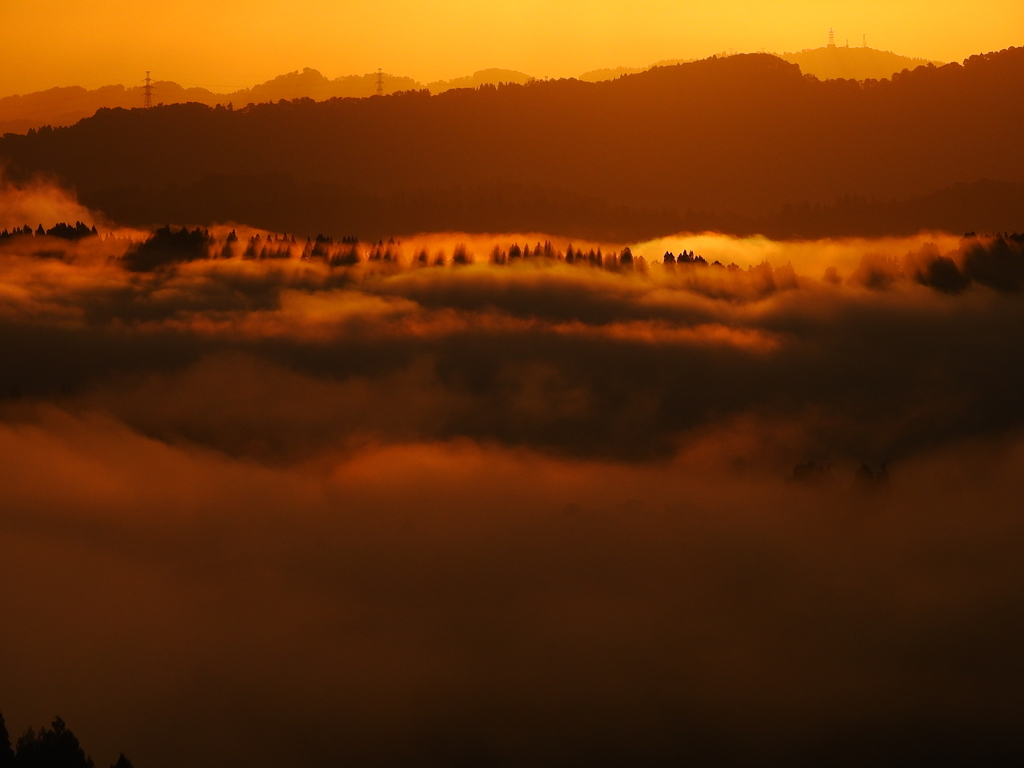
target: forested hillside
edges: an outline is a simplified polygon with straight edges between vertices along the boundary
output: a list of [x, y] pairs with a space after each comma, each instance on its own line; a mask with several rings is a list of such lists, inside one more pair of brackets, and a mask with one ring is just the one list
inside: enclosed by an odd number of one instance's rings
[[[881, 82], [819, 81], [774, 56], [753, 54], [659, 68], [608, 82], [548, 81], [443, 93], [408, 92], [377, 99], [298, 100], [233, 110], [187, 103], [148, 110], [104, 110], [72, 127], [2, 138], [0, 154], [14, 179], [49, 173], [75, 187], [84, 202], [134, 222], [182, 221], [182, 204], [192, 224], [227, 218], [276, 227], [288, 231], [327, 228], [345, 205], [379, 208], [378, 229], [438, 228], [429, 210], [440, 209], [466, 229], [522, 228], [515, 211], [538, 199], [554, 233], [580, 222], [589, 226], [624, 217], [729, 229], [785, 227], [786, 217], [826, 235], [857, 227], [855, 210], [874, 207], [871, 226], [962, 226], [959, 209], [1010, 209], [999, 229], [1019, 228], [1014, 207], [1003, 202], [1024, 180], [1024, 49], [1016, 48], [937, 68], [922, 68]], [[251, 183], [281, 186], [278, 198], [246, 195]], [[424, 211], [422, 223], [408, 213], [418, 207]], [[939, 208], [912, 202], [933, 198]], [[324, 227], [309, 226], [310, 217], [324, 221]]]

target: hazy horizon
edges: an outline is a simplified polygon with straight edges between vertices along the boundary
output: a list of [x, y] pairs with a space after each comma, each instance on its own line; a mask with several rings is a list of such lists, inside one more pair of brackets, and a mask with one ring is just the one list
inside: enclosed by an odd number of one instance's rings
[[147, 69], [184, 86], [229, 92], [308, 66], [331, 78], [385, 70], [427, 82], [461, 77], [486, 68], [514, 69], [537, 77], [573, 77], [596, 68], [642, 67], [663, 59], [702, 58], [722, 51], [787, 53], [825, 45], [829, 28], [834, 28], [837, 45], [859, 46], [865, 33], [870, 47], [914, 58], [957, 62], [973, 54], [1002, 49], [1024, 41], [1024, 16], [1009, 0], [983, 0], [968, 9], [957, 3], [906, 2], [895, 8], [886, 3], [828, 3], [794, 0], [781, 4], [735, 0], [710, 7], [677, 7], [662, 0], [627, 3], [611, 0], [587, 4], [585, 11], [567, 0], [545, 3], [500, 3], [478, 8], [464, 0], [450, 0], [425, 10], [405, 0], [383, 12], [355, 3], [330, 4], [309, 0], [279, 10], [274, 2], [205, 4], [192, 0], [172, 4], [164, 0], [137, 7], [122, 0], [107, 0], [100, 9], [18, 0], [6, 13], [6, 21], [15, 29], [45, 29], [52, 45], [37, 47], [32, 35], [13, 36], [6, 43], [6, 54], [19, 65], [0, 67], [0, 95], [20, 94], [71, 85], [93, 88], [111, 84], [138, 85]]
[[[432, 84], [458, 81], [482, 73], [496, 70], [514, 72], [538, 79], [578, 78], [596, 72], [631, 69], [642, 70], [655, 66], [662, 62], [687, 62], [722, 54], [735, 55], [746, 53], [766, 53], [782, 57], [827, 47], [824, 42], [819, 46], [808, 46], [790, 51], [762, 49], [748, 51], [731, 48], [710, 52], [700, 56], [676, 56], [640, 63], [609, 63], [587, 70], [553, 77], [538, 76], [531, 72], [491, 65], [483, 66], [448, 77], [427, 79], [405, 71], [391, 71], [381, 68], [385, 77], [411, 78], [425, 87]], [[202, 88], [215, 94], [227, 96], [241, 90], [250, 90], [279, 78], [312, 70], [331, 81], [351, 77], [363, 77], [377, 75], [377, 68], [361, 72], [349, 72], [329, 73], [307, 64], [279, 72], [265, 80], [233, 85], [212, 85], [196, 82], [188, 82], [170, 75], [149, 71], [154, 85], [160, 82], [172, 82], [186, 89]], [[85, 86], [78, 82], [71, 82], [53, 85], [30, 92], [16, 93], [0, 93], [0, 99], [59, 88], [82, 87], [88, 90], [113, 86], [122, 86], [128, 89], [143, 89], [145, 78], [106, 82], [95, 86]], [[950, 62], [927, 56], [910, 56], [899, 51], [875, 47], [869, 43], [866, 47], [877, 52], [892, 53], [901, 57], [944, 63]], [[964, 57], [993, 52], [978, 50]], [[850, 48], [861, 48], [861, 44], [854, 45], [851, 41]], [[154, 101], [158, 101], [158, 95], [154, 92]], [[837, 47], [845, 47], [837, 42]]]

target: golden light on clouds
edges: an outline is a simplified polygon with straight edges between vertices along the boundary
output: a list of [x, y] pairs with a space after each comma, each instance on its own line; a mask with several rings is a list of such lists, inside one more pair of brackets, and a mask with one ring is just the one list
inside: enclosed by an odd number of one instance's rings
[[661, 59], [701, 57], [725, 50], [785, 52], [824, 45], [828, 28], [835, 27], [837, 43], [858, 45], [865, 33], [871, 46], [909, 55], [950, 61], [1024, 42], [1024, 12], [1017, 0], [980, 0], [974, 3], [917, 0], [852, 2], [722, 0], [718, 2], [524, 0], [419, 2], [400, 0], [384, 5], [351, 1], [307, 0], [285, 3], [275, 0], [210, 2], [157, 0], [141, 4], [124, 0], [67, 3], [54, 0], [15, 0], [4, 4], [5, 27], [21, 32], [7, 37], [0, 59], [0, 94], [21, 93], [62, 85], [134, 84], [148, 68], [159, 78], [230, 91], [308, 65], [331, 77], [374, 71], [377, 67], [424, 81], [461, 76], [489, 66], [516, 69], [538, 77], [574, 76], [592, 68], [645, 65]]

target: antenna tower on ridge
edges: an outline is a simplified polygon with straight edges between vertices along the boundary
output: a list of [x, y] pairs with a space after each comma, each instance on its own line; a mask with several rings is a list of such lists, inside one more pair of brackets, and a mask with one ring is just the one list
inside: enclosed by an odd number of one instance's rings
[[834, 36], [834, 32], [832, 28], [830, 28], [828, 38], [828, 43], [827, 48], [835, 48]]
[[866, 32], [863, 36], [862, 46], [863, 48], [867, 48], [866, 39]]
[[382, 68], [378, 68], [378, 72], [376, 78], [376, 95], [380, 96], [384, 96], [384, 84], [383, 77]]
[[152, 81], [150, 75], [150, 71], [146, 71], [146, 75], [144, 89], [144, 108], [148, 109], [152, 107], [152, 90], [153, 92]]

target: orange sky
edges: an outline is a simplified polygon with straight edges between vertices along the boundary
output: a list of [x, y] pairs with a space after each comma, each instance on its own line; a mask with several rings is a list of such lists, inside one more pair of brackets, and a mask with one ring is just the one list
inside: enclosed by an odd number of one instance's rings
[[0, 96], [62, 85], [134, 84], [150, 68], [156, 77], [225, 91], [253, 84], [308, 65], [332, 77], [377, 69], [425, 80], [456, 77], [488, 66], [517, 69], [539, 77], [572, 76], [597, 67], [649, 64], [659, 59], [701, 57], [726, 49], [788, 51], [825, 44], [828, 27], [835, 27], [838, 42], [858, 43], [865, 32], [870, 46], [941, 60], [959, 60], [973, 53], [1024, 44], [1024, 5], [1018, 0], [778, 0], [587, 0], [436, 0], [394, 0], [385, 4], [336, 0], [2, 0], [5, 40], [0, 55]]

